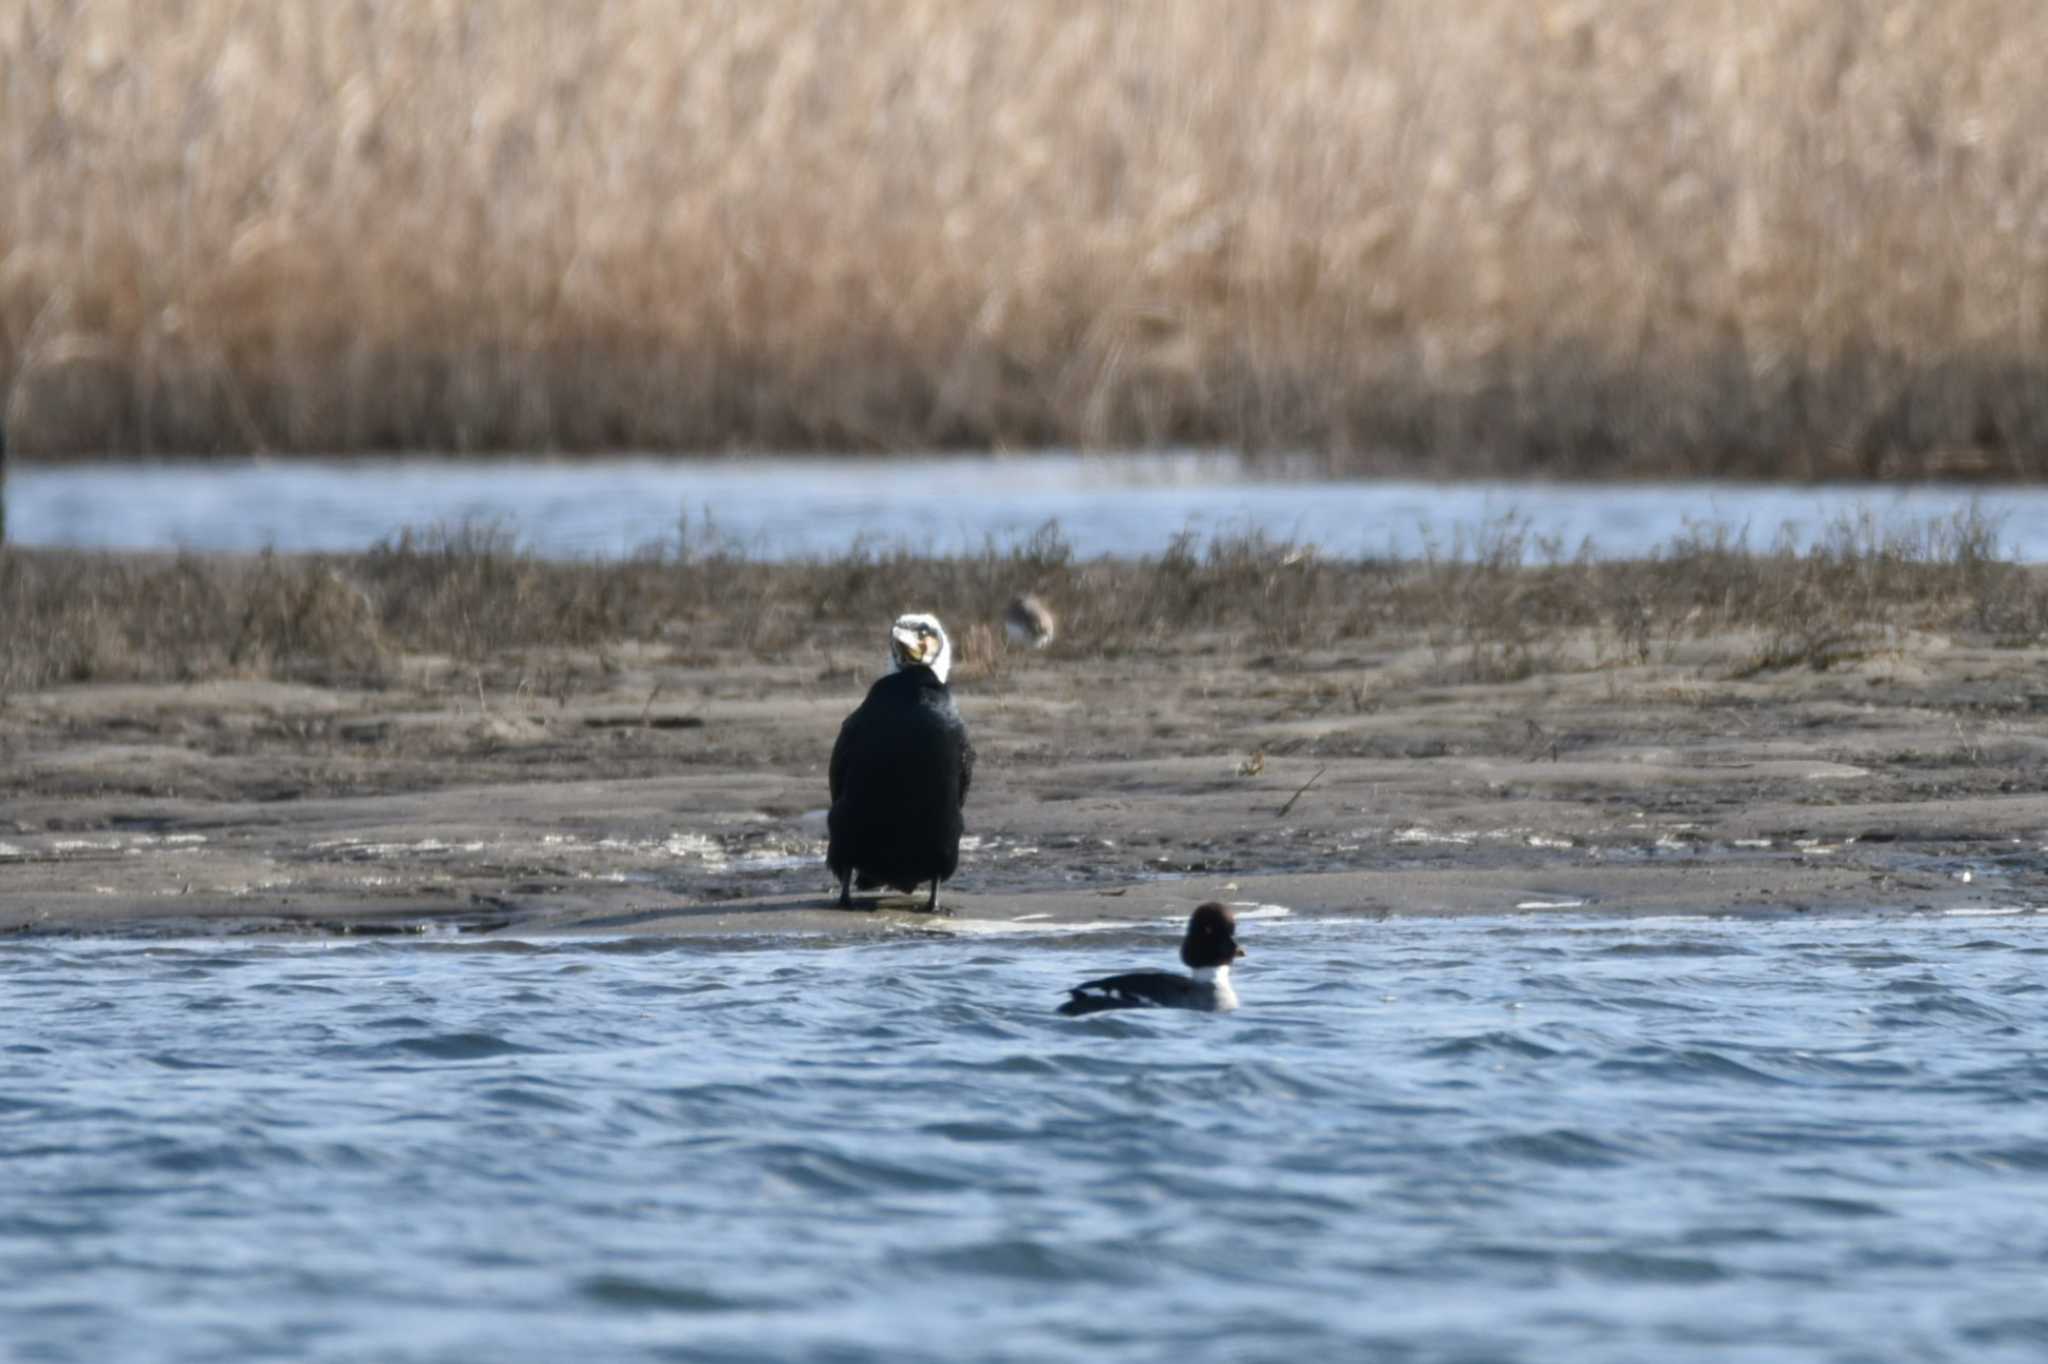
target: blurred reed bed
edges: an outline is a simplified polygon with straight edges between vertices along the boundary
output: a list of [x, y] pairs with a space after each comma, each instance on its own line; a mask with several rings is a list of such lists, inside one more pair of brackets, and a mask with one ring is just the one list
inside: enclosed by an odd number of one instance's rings
[[0, 394], [16, 452], [909, 448], [1207, 442], [1324, 456], [1335, 469], [1619, 476], [2039, 476], [2048, 454], [2048, 17], [2033, 0], [1460, 0], [1296, 0], [1274, 5], [1175, 0], [725, 0], [498, 0], [0, 0]]
[[[679, 665], [876, 660], [879, 631], [903, 609], [934, 609], [952, 633], [961, 678], [999, 679], [1038, 660], [1105, 660], [1135, 654], [1256, 657], [1276, 669], [1371, 641], [1434, 651], [1436, 681], [1509, 681], [1541, 673], [1672, 663], [1679, 657], [1731, 677], [1787, 668], [1821, 669], [1899, 648], [1916, 631], [1936, 631], [2014, 648], [2048, 642], [2048, 571], [2003, 558], [1994, 521], [1976, 514], [1910, 528], [1885, 528], [1867, 517], [1838, 522], [1811, 544], [1757, 544], [1722, 531], [1687, 533], [1644, 561], [1600, 561], [1585, 547], [1533, 543], [1524, 524], [1505, 518], [1413, 560], [1341, 559], [1261, 536], [1184, 537], [1160, 556], [1079, 560], [1052, 524], [1026, 539], [944, 559], [871, 544], [807, 562], [765, 562], [690, 526], [673, 545], [628, 560], [568, 562], [534, 557], [502, 531], [478, 526], [409, 533], [357, 555], [241, 556], [0, 549], [0, 694], [76, 683], [253, 677], [374, 688], [406, 685], [427, 671], [458, 682], [569, 675], [577, 658], [600, 676], [612, 651], [635, 645]], [[1006, 602], [1023, 590], [1038, 593], [1060, 616], [1059, 638], [1042, 654], [1004, 648], [999, 623]]]

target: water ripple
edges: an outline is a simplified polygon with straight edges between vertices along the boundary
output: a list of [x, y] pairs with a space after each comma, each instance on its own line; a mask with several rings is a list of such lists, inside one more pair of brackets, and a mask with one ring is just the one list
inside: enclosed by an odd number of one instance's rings
[[723, 1293], [682, 1284], [665, 1284], [626, 1274], [596, 1274], [581, 1280], [576, 1287], [584, 1296], [602, 1308], [689, 1314], [758, 1310], [775, 1306], [773, 1300]]
[[1793, 1083], [1785, 1078], [1744, 1064], [1720, 1053], [1703, 1047], [1676, 1048], [1636, 1047], [1622, 1056], [1608, 1058], [1597, 1063], [1596, 1070], [1609, 1074], [1634, 1074], [1671, 1080], [1708, 1082], [1729, 1081], [1745, 1084], [1774, 1086]]
[[1586, 1132], [1557, 1128], [1551, 1131], [1511, 1134], [1489, 1138], [1473, 1144], [1472, 1151], [1546, 1165], [1582, 1169], [1601, 1169], [1617, 1167], [1630, 1160], [1631, 1153], [1620, 1144], [1602, 1140]]
[[1531, 1060], [1547, 1060], [1563, 1055], [1561, 1051], [1546, 1046], [1519, 1032], [1496, 1030], [1435, 1043], [1423, 1049], [1421, 1055], [1428, 1059], [1443, 1060], [1473, 1057], [1506, 1057]]
[[[330, 1057], [368, 1060], [414, 1056], [450, 1061], [481, 1060], [507, 1056], [537, 1054], [541, 1049], [522, 1045], [491, 1033], [459, 1032], [444, 1034], [427, 1033], [401, 1037], [374, 1044], [333, 1046], [322, 1049], [322, 1054]], [[379, 1022], [370, 1026], [388, 1026]]]
[[1049, 1285], [1066, 1284], [1101, 1285], [1134, 1284], [1146, 1281], [1145, 1264], [1156, 1256], [1156, 1248], [1140, 1243], [1114, 1242], [1091, 1245], [1054, 1245], [1025, 1237], [1006, 1237], [905, 1255], [899, 1263], [908, 1272], [1004, 1279]]

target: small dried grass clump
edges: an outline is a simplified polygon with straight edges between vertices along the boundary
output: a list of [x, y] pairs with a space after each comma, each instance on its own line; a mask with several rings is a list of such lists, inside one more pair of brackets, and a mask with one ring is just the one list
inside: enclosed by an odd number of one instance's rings
[[413, 0], [0, 0], [0, 419], [25, 451], [905, 448], [1206, 442], [1329, 452], [1335, 464], [1456, 471], [1784, 476], [2039, 475], [2048, 445], [2048, 158], [2048, 35], [2035, 0], [1746, 0], [1656, 6], [1619, 0], [1189, 4], [1182, 0], [914, 0], [436, 4]]
[[996, 630], [986, 623], [975, 620], [951, 638], [955, 655], [953, 676], [961, 680], [999, 678], [1007, 675], [1009, 659]]
[[265, 554], [240, 586], [240, 614], [226, 653], [226, 667], [292, 680], [377, 686], [391, 680], [398, 660], [386, 642], [376, 606], [368, 593], [333, 565], [316, 562], [280, 563], [274, 554]]

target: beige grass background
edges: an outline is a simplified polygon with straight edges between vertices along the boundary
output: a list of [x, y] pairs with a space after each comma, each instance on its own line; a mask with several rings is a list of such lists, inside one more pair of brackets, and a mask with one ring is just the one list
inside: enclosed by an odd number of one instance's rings
[[1589, 474], [2042, 475], [2048, 461], [2048, 14], [2037, 0], [1285, 0], [865, 0], [861, 2], [610, 0], [0, 0], [0, 398], [17, 452], [408, 449], [829, 448], [1212, 442], [1325, 455], [1341, 467]]

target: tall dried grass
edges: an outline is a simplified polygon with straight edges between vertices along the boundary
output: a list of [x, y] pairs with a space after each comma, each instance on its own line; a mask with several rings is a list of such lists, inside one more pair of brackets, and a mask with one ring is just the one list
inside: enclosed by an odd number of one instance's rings
[[0, 0], [0, 392], [17, 449], [30, 452], [543, 448], [911, 447], [1192, 441], [1325, 451], [1346, 467], [1621, 474], [2038, 476], [2048, 447], [2048, 17], [2033, 0], [1461, 0], [1293, 0], [1284, 6], [1156, 0], [730, 0], [726, 3], [397, 0]]

